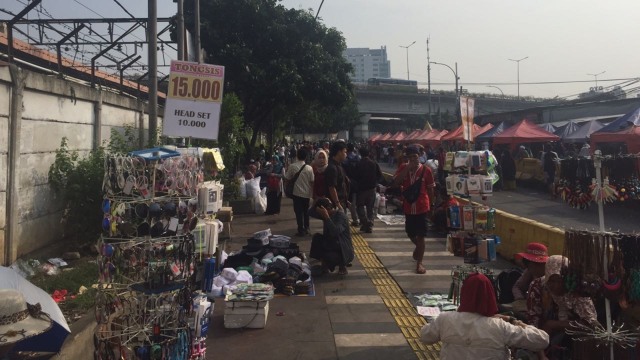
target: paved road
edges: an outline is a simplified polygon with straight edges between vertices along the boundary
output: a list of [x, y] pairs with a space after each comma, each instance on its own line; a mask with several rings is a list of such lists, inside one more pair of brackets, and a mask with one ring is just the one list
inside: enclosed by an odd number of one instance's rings
[[[561, 200], [552, 200], [544, 190], [533, 186], [525, 186], [519, 185], [515, 191], [499, 191], [487, 199], [486, 204], [503, 211], [563, 229], [599, 229], [597, 204], [593, 201], [589, 208], [582, 210], [573, 208]], [[605, 229], [613, 231], [619, 231], [627, 233], [632, 233], [640, 231], [640, 200], [636, 200], [623, 203], [605, 204], [604, 211]], [[392, 173], [395, 169], [385, 164], [380, 164], [383, 171]]]

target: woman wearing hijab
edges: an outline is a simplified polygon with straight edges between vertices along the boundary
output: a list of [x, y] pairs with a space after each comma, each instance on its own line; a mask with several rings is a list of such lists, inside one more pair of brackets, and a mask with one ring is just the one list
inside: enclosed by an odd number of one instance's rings
[[320, 148], [315, 155], [314, 161], [312, 162], [312, 166], [314, 173], [313, 195], [313, 199], [314, 203], [318, 198], [329, 197], [325, 192], [324, 172], [328, 165], [328, 155], [326, 151]]
[[460, 305], [457, 312], [445, 312], [441, 314], [433, 321], [425, 325], [421, 330], [421, 340], [427, 344], [433, 344], [442, 341], [440, 356], [442, 360], [452, 359], [459, 360], [469, 359], [478, 360], [484, 359], [489, 360], [510, 359], [510, 347], [521, 348], [539, 352], [548, 346], [549, 340], [548, 334], [541, 330], [510, 317], [497, 315], [497, 303], [492, 283], [485, 275], [478, 273], [472, 273], [464, 280], [461, 291]]
[[268, 178], [266, 196], [267, 194], [267, 207], [264, 215], [280, 214], [281, 201], [283, 189], [282, 184], [282, 179], [284, 174], [283, 170], [284, 168], [282, 163], [280, 160], [278, 155], [273, 155], [270, 165], [268, 165], [267, 174]]

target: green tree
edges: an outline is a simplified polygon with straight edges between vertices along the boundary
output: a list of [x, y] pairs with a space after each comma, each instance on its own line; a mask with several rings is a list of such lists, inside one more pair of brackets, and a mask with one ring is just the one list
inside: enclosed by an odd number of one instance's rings
[[[340, 32], [334, 28], [328, 28], [306, 11], [287, 9], [276, 0], [202, 0], [201, 5], [201, 32], [202, 46], [208, 55], [207, 62], [225, 66], [225, 90], [236, 93], [244, 106], [244, 127], [251, 134], [243, 141], [248, 154], [254, 148], [259, 134], [263, 131], [281, 127], [280, 122], [292, 121], [299, 128], [317, 127], [322, 128], [333, 127], [336, 113], [354, 103], [354, 92], [348, 76], [353, 67], [341, 56], [347, 45]], [[187, 18], [192, 17], [192, 13], [187, 8]], [[307, 117], [310, 111], [319, 116]], [[187, 20], [187, 26], [194, 23]]]

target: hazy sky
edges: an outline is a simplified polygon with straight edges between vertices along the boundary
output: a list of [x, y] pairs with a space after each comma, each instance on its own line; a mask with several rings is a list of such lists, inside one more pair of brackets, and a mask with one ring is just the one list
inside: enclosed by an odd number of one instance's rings
[[[387, 48], [392, 77], [407, 78], [406, 50], [400, 47], [416, 42], [408, 51], [410, 79], [427, 84], [427, 40], [430, 36], [430, 60], [449, 64], [452, 68], [457, 61], [461, 85], [473, 92], [500, 92], [487, 86], [496, 85], [506, 94], [515, 95], [517, 91], [517, 64], [507, 59], [529, 58], [520, 62], [520, 96], [568, 97], [588, 90], [595, 85], [592, 74], [605, 73], [598, 76], [598, 86], [624, 85], [625, 80], [607, 81], [613, 79], [627, 79], [640, 77], [640, 29], [637, 18], [640, 13], [640, 0], [597, 1], [593, 0], [481, 0], [436, 1], [430, 0], [325, 0], [319, 16], [327, 26], [336, 28], [343, 33], [349, 47]], [[112, 0], [43, 0], [43, 7], [56, 17], [96, 17], [87, 7], [106, 17], [127, 16]], [[451, 70], [439, 65], [432, 65], [431, 75], [432, 89], [453, 90], [454, 75]], [[314, 15], [322, 0], [282, 0], [284, 6], [300, 9], [312, 9]], [[121, 0], [135, 16], [146, 17], [147, 0]], [[171, 16], [175, 11], [173, 0], [158, 0], [158, 16]], [[27, 0], [5, 0], [0, 7], [13, 11], [22, 9]], [[626, 88], [636, 88], [635, 83]]]

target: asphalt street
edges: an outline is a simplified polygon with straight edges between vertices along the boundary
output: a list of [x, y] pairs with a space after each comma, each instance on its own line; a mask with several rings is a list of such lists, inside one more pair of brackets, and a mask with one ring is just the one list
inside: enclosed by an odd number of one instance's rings
[[[518, 184], [516, 190], [510, 191], [497, 191], [483, 203], [503, 211], [563, 229], [582, 229], [597, 230], [599, 226], [598, 215], [598, 208], [596, 202], [591, 202], [589, 207], [585, 209], [576, 209], [559, 199], [552, 199], [542, 187], [531, 184]], [[623, 202], [618, 202], [603, 205], [605, 229], [609, 231], [619, 231], [625, 233], [634, 233], [640, 231], [640, 199]], [[382, 172], [393, 173], [396, 169], [386, 164], [380, 163]], [[480, 200], [473, 198], [474, 202]]]

